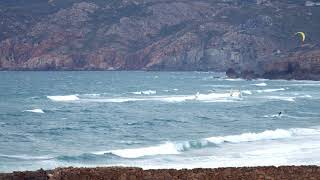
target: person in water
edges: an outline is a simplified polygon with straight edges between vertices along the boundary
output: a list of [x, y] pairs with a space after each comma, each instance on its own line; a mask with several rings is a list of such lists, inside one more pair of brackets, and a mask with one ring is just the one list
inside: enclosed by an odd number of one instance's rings
[[278, 116], [281, 116], [282, 114], [282, 112], [280, 112], [279, 111]]

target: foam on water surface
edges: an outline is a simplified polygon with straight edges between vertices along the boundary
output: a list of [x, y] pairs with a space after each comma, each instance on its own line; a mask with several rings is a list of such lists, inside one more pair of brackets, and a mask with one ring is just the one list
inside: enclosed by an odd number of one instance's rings
[[25, 110], [22, 112], [26, 112], [39, 113], [43, 113], [41, 114], [46, 113], [41, 109], [33, 109], [31, 110]]
[[293, 128], [287, 130], [283, 129], [269, 130], [257, 133], [245, 133], [237, 135], [217, 136], [201, 139], [195, 141], [173, 142], [167, 142], [163, 144], [153, 146], [137, 148], [129, 149], [122, 149], [106, 151], [95, 152], [92, 154], [103, 155], [101, 154], [111, 153], [118, 156], [125, 158], [137, 158], [145, 156], [166, 155], [171, 155], [180, 154], [184, 152], [189, 151], [193, 149], [205, 148], [214, 145], [222, 145], [227, 143], [239, 144], [243, 143], [264, 141], [271, 140], [289, 139], [291, 138], [307, 136], [320, 136], [320, 129], [314, 128]]
[[268, 85], [267, 84], [263, 82], [263, 83], [252, 84], [259, 87], [263, 87]]
[[78, 95], [67, 95], [63, 96], [48, 96], [46, 97], [53, 101], [75, 101], [79, 100], [79, 99]]
[[261, 90], [257, 90], [258, 93], [269, 92], [274, 92], [281, 91], [285, 91], [285, 88], [280, 88], [276, 89], [267, 89]]

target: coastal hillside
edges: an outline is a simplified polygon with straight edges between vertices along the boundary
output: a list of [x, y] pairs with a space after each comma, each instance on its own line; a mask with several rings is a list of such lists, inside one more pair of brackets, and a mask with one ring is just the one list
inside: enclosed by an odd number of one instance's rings
[[[320, 5], [319, 1], [291, 0], [175, 0], [40, 0], [1, 0], [0, 5], [0, 70], [154, 70], [167, 71], [172, 70], [195, 71], [215, 71], [226, 72], [230, 77], [259, 78], [311, 79], [320, 80]], [[294, 34], [300, 31], [306, 33], [306, 39], [303, 43], [300, 36]]]

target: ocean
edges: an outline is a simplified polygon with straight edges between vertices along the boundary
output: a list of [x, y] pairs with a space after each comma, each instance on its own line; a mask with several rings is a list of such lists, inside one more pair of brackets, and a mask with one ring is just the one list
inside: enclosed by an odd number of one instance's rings
[[[40, 168], [49, 169], [68, 166], [83, 167], [110, 166], [133, 166], [147, 169], [160, 168], [204, 168], [275, 165], [320, 165], [320, 82], [313, 81], [281, 80], [258, 80], [228, 79], [223, 73], [203, 72], [123, 72], [8, 72], [2, 71], [0, 75], [0, 172], [8, 172], [20, 170], [35, 170]], [[241, 95], [236, 94], [240, 89]]]

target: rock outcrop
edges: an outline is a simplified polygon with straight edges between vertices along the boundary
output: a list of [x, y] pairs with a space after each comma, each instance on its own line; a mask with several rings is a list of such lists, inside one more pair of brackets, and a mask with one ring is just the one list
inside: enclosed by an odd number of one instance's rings
[[192, 180], [207, 179], [215, 179], [219, 180], [226, 179], [232, 180], [237, 179], [255, 180], [260, 179], [286, 179], [290, 180], [295, 179], [297, 180], [302, 179], [319, 179], [320, 175], [320, 168], [316, 166], [284, 166], [280, 167], [254, 167], [232, 168], [203, 169], [183, 170], [168, 169], [166, 170], [145, 170], [138, 168], [120, 168], [115, 167], [107, 168], [60, 168], [50, 171], [41, 170], [34, 172], [16, 172], [8, 174], [0, 174], [0, 180], [9, 180], [13, 179], [18, 180], [22, 179], [43, 180], [80, 180], [84, 179], [97, 180], [108, 180], [112, 179], [127, 180], [155, 180], [188, 179]]
[[[2, 0], [0, 4], [0, 70], [171, 70], [228, 71], [229, 76], [250, 78], [261, 77], [267, 78], [308, 79], [320, 80], [319, 68], [320, 47], [316, 44], [320, 43], [320, 6], [314, 5], [310, 6], [310, 1], [300, 0], [294, 1], [286, 0], [282, 1], [268, 0], [203, 0], [199, 1], [187, 0], [120, 0], [116, 1], [94, 0], [54, 0], [46, 1], [40, 0], [18, 1]], [[293, 34], [298, 31], [304, 31], [308, 36], [303, 46], [299, 37]]]

